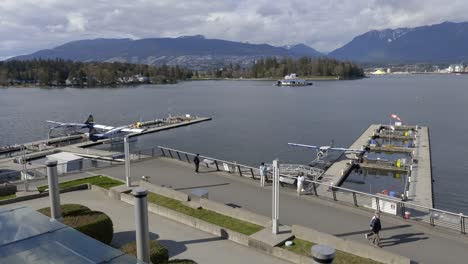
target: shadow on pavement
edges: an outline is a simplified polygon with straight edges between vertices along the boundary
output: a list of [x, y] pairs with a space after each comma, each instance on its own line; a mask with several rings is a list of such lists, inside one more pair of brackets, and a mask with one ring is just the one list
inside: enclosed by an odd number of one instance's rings
[[[371, 232], [370, 231], [370, 229], [366, 229], [368, 230], [364, 230], [352, 232], [339, 234], [334, 234], [334, 236], [341, 237], [349, 236], [353, 235], [357, 235], [367, 233]], [[394, 226], [382, 228], [381, 232], [382, 231], [386, 231], [395, 229], [406, 228], [411, 227], [411, 225], [401, 225], [397, 226]]]
[[400, 244], [413, 242], [421, 240], [425, 240], [429, 238], [426, 236], [422, 236], [425, 234], [423, 233], [407, 233], [405, 234], [393, 235], [393, 236], [386, 238], [381, 238], [380, 240], [380, 244], [383, 248], [384, 247], [392, 246]]
[[[124, 231], [122, 232], [118, 232], [114, 233], [112, 241], [112, 245], [119, 248], [124, 245], [128, 243], [136, 240], [136, 235], [135, 231]], [[155, 240], [159, 238], [159, 235], [158, 235], [154, 233], [150, 232], [149, 236], [150, 238], [150, 240]]]
[[231, 183], [223, 183], [219, 184], [207, 185], [198, 186], [194, 186], [181, 188], [173, 189], [178, 191], [183, 190], [199, 188], [203, 188], [214, 187], [228, 185]]
[[187, 246], [185, 245], [192, 244], [203, 243], [219, 241], [220, 240], [225, 240], [225, 238], [221, 237], [214, 237], [210, 238], [207, 238], [191, 240], [183, 241], [163, 240], [159, 240], [157, 241], [169, 249], [169, 255], [171, 258], [176, 256], [186, 251], [187, 250]]

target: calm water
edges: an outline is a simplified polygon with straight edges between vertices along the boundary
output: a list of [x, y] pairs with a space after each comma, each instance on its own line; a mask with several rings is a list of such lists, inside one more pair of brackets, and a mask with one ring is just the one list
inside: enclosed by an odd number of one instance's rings
[[352, 81], [315, 82], [313, 87], [277, 87], [266, 81], [203, 81], [185, 82], [174, 85], [127, 87], [128, 88], [62, 89], [14, 88], [0, 90], [0, 145], [19, 143], [45, 138], [48, 130], [45, 120], [49, 119], [61, 121], [84, 121], [89, 113], [93, 113], [97, 123], [119, 125], [166, 116], [170, 114], [193, 114], [213, 117], [213, 121], [142, 137], [135, 143], [134, 148], [147, 148], [157, 145], [166, 146], [254, 165], [277, 158], [284, 162], [307, 162], [313, 159], [312, 152], [288, 147], [286, 142], [298, 142], [307, 144], [326, 145], [333, 139], [336, 146], [348, 146], [372, 123], [389, 123], [389, 113], [397, 113], [410, 124], [426, 125], [430, 127], [436, 208], [468, 212], [468, 202], [466, 173], [468, 169], [468, 164], [465, 160], [468, 156], [468, 76], [436, 75], [409, 75], [405, 76], [388, 76]]

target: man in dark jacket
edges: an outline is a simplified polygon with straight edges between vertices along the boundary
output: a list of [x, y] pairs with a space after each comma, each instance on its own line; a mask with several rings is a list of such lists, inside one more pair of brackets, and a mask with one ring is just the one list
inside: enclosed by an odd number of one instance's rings
[[195, 165], [195, 173], [198, 174], [199, 170], [200, 159], [199, 158], [199, 154], [196, 154], [196, 155], [193, 161]]
[[365, 234], [365, 238], [369, 240], [372, 235], [373, 237], [373, 239], [372, 244], [373, 244], [378, 247], [380, 247], [379, 242], [380, 244], [380, 237], [379, 233], [381, 229], [380, 213], [379, 212], [375, 212], [375, 213], [371, 220], [370, 225], [372, 232], [370, 233]]

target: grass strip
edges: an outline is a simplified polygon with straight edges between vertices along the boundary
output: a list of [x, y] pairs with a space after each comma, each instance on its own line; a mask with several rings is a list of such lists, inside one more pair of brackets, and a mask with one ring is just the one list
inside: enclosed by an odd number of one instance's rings
[[16, 194], [10, 194], [12, 195], [0, 196], [0, 200], [5, 200], [12, 199], [16, 198]]
[[[94, 176], [75, 180], [59, 183], [59, 189], [61, 189], [75, 186], [88, 183], [94, 185], [107, 189], [124, 184], [123, 182], [104, 176], [98, 175], [99, 176]], [[43, 185], [45, 186], [41, 186], [37, 187], [38, 191], [40, 192], [44, 192], [48, 187], [48, 185]]]
[[[342, 251], [336, 250], [335, 258], [333, 263], [336, 264], [380, 264], [380, 262], [350, 254]], [[293, 241], [293, 245], [288, 247], [289, 246], [282, 245], [281, 248], [291, 251], [298, 254], [306, 256], [310, 256], [311, 251], [311, 247], [316, 244], [311, 242], [295, 238]]]
[[148, 202], [150, 202], [179, 212], [202, 220], [216, 225], [224, 227], [229, 229], [246, 235], [250, 235], [259, 231], [264, 228], [261, 226], [227, 216], [209, 210], [203, 209], [195, 209], [185, 205], [180, 201], [150, 192], [148, 194]]

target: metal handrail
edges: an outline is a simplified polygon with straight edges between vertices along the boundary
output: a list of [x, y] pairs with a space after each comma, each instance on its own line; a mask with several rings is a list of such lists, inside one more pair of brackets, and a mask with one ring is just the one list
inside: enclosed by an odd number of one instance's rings
[[[340, 191], [347, 192], [352, 194], [354, 199], [356, 194], [373, 199], [381, 200], [398, 203], [402, 205], [406, 208], [411, 208], [425, 210], [430, 216], [432, 223], [433, 221], [432, 216], [432, 212], [436, 212], [458, 217], [460, 217], [462, 223], [468, 216], [461, 213], [456, 213], [447, 211], [440, 209], [425, 206], [405, 201], [400, 200], [392, 197], [384, 197], [376, 195], [358, 191], [322, 182], [307, 179], [304, 181], [311, 184], [320, 186], [321, 185], [332, 189], [333, 191], [334, 198], [336, 201], [336, 191]], [[218, 159], [206, 156], [200, 155], [201, 158], [209, 159], [214, 161], [221, 162], [235, 166], [238, 166], [251, 169], [260, 170], [250, 166]], [[165, 150], [169, 150], [178, 153], [182, 153], [188, 155], [195, 156], [196, 154], [165, 147], [159, 146], [157, 148]], [[298, 177], [280, 174], [280, 176], [295, 179]], [[463, 228], [459, 230], [463, 233]]]

